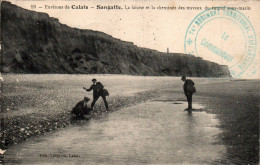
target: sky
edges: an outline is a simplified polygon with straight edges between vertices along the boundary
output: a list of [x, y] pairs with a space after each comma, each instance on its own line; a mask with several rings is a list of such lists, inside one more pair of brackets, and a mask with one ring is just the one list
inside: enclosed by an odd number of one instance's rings
[[[196, 51], [188, 50], [184, 46], [188, 39], [186, 33], [195, 18], [203, 13], [205, 7], [219, 6], [240, 7], [250, 7], [250, 10], [243, 10], [239, 11], [250, 21], [255, 32], [255, 41], [259, 41], [260, 31], [260, 3], [256, 1], [249, 1], [245, 2], [237, 1], [223, 1], [219, 2], [207, 1], [169, 1], [171, 0], [161, 1], [157, 0], [131, 1], [119, 0], [117, 1], [105, 0], [65, 1], [11, 1], [12, 3], [24, 8], [35, 11], [47, 13], [52, 17], [58, 18], [61, 23], [66, 24], [71, 27], [101, 31], [121, 40], [132, 42], [139, 47], [144, 47], [157, 50], [163, 52], [167, 52], [167, 47], [171, 53], [189, 53], [207, 60], [223, 65], [228, 65], [231, 70], [233, 67], [235, 77], [248, 78], [260, 78], [258, 70], [259, 66], [259, 45], [257, 42], [255, 48], [256, 52], [252, 61], [243, 72], [233, 66], [238, 65], [245, 56], [246, 48], [248, 41], [244, 38], [247, 38], [240, 26], [234, 24], [234, 21], [226, 19], [218, 19], [211, 21], [201, 29], [197, 39]], [[228, 54], [233, 57], [232, 62], [226, 60], [210, 50], [208, 46], [202, 45], [202, 40], [211, 43]], [[104, 6], [112, 6], [117, 5], [122, 7], [122, 9], [106, 10], [108, 9], [97, 9], [97, 5]], [[176, 7], [172, 10], [158, 9], [158, 7]], [[226, 41], [221, 39], [226, 31], [229, 37]], [[88, 6], [88, 9], [76, 9], [74, 8], [84, 7]], [[188, 11], [187, 7], [195, 7]], [[144, 7], [144, 9], [135, 9], [139, 7]], [[66, 9], [66, 5], [71, 8]], [[240, 76], [236, 73], [241, 72]], [[52, 9], [55, 5], [56, 9]], [[195, 10], [201, 8], [203, 10]]]

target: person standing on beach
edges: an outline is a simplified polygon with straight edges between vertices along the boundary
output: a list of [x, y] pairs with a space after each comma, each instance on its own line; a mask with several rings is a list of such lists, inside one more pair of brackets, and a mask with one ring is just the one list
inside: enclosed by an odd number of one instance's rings
[[99, 98], [101, 96], [103, 100], [107, 111], [109, 110], [108, 108], [108, 104], [106, 100], [106, 96], [108, 96], [108, 94], [107, 90], [105, 90], [103, 85], [95, 79], [92, 79], [92, 81], [93, 83], [89, 89], [87, 89], [84, 87], [83, 87], [87, 92], [91, 92], [89, 91], [93, 90], [93, 100], [91, 104], [91, 108], [93, 111], [93, 108], [96, 102]]
[[186, 76], [182, 76], [181, 80], [184, 81], [183, 90], [184, 88], [184, 93], [187, 98], [188, 104], [188, 110], [191, 111], [192, 107], [192, 97], [193, 93], [197, 92], [196, 91], [194, 84], [195, 86], [195, 84], [192, 80], [188, 79], [186, 79]]

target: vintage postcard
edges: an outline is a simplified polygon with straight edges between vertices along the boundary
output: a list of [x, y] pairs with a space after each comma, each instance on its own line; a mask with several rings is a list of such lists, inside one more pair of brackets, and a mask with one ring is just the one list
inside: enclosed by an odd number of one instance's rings
[[259, 145], [260, 61], [259, 53], [260, 41], [260, 2], [251, 0], [194, 1], [166, 0], [70, 0], [7, 0], [1, 2], [1, 33], [0, 116], [0, 163], [9, 164], [181, 164], [259, 164]]

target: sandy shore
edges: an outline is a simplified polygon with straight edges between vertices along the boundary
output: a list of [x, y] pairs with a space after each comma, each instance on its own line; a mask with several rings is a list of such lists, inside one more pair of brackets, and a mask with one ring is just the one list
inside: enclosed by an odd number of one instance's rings
[[[259, 102], [260, 94], [259, 88], [260, 80], [232, 81], [221, 81], [194, 79], [196, 84], [197, 92], [192, 99], [196, 102], [205, 105], [207, 112], [216, 114], [220, 122], [219, 127], [224, 131], [219, 136], [220, 142], [222, 141], [227, 146], [228, 152], [225, 158], [218, 163], [223, 164], [228, 164], [232, 163], [241, 164], [257, 164], [259, 160], [258, 154], [259, 152]], [[33, 136], [40, 136], [46, 134], [46, 132], [54, 131], [67, 126], [67, 125], [80, 122], [85, 122], [85, 120], [73, 120], [69, 114], [70, 110], [62, 111], [62, 109], [50, 113], [37, 111], [28, 113], [22, 113], [20, 116], [19, 113], [12, 113], [15, 115], [7, 115], [1, 114], [1, 139], [0, 148], [5, 149], [9, 146], [25, 140]], [[156, 80], [153, 82], [147, 81], [147, 85], [143, 86], [145, 90], [138, 93], [125, 96], [112, 95], [108, 100], [110, 108], [112, 112], [127, 106], [132, 106], [132, 105], [159, 97], [168, 100], [185, 100], [182, 89], [182, 83], [179, 79], [169, 82], [165, 77], [163, 81]], [[107, 113], [104, 109], [103, 102], [99, 102], [96, 108], [96, 115], [91, 116], [94, 117]], [[38, 89], [45, 88], [43, 83], [41, 81], [42, 87], [35, 83], [26, 86], [26, 89], [34, 89], [35, 86]], [[80, 98], [83, 96], [76, 96], [72, 102]], [[12, 93], [7, 96], [13, 98], [15, 94]], [[138, 88], [135, 86], [136, 89], [142, 89], [142, 85]], [[81, 85], [76, 85], [75, 88], [81, 87]], [[144, 81], [140, 77], [140, 82]], [[56, 98], [52, 94], [51, 98]], [[131, 85], [127, 88], [131, 89]]]
[[[225, 158], [218, 163], [223, 164], [259, 164], [259, 114], [260, 92], [260, 80], [235, 80], [235, 81], [207, 84], [203, 84], [197, 85], [197, 93], [194, 95], [193, 100], [194, 102], [198, 102], [206, 106], [205, 110], [209, 113], [214, 113], [220, 121], [220, 125], [219, 126], [223, 131], [219, 136], [220, 141], [224, 142], [227, 147], [227, 154]], [[175, 90], [166, 90], [164, 93], [164, 98], [176, 99], [176, 94], [182, 94]]]
[[[25, 115], [17, 116], [17, 115], [6, 118], [2, 118], [1, 121], [2, 126], [1, 129], [2, 134], [1, 139], [1, 144], [0, 148], [5, 149], [10, 145], [19, 143], [33, 136], [43, 135], [47, 132], [54, 131], [67, 126], [67, 125], [76, 123], [80, 122], [80, 123], [84, 122], [89, 119], [98, 116], [108, 113], [104, 108], [103, 104], [100, 103], [96, 105], [92, 115], [87, 116], [86, 120], [82, 119], [76, 119], [70, 115], [70, 111], [66, 111], [62, 113], [57, 112], [49, 115], [38, 113], [40, 114], [34, 113]], [[109, 99], [110, 113], [124, 107], [131, 106], [144, 101], [154, 98], [158, 96], [158, 92], [154, 90], [155, 91], [150, 91], [139, 93], [134, 96], [124, 97], [114, 97]], [[115, 102], [111, 101], [113, 100], [118, 100]]]
[[202, 103], [207, 105], [209, 112], [217, 114], [220, 121], [220, 127], [225, 131], [219, 136], [224, 142], [228, 149], [228, 153], [227, 157], [231, 160], [232, 163], [239, 164], [254, 164], [259, 164], [259, 120], [260, 86], [260, 81], [246, 80], [248, 81], [234, 81], [223, 83], [220, 85], [215, 84], [215, 88], [211, 85], [203, 85], [200, 90], [201, 91], [197, 100]]
[[[85, 123], [80, 123], [72, 125], [58, 131], [49, 133], [44, 136], [31, 138], [25, 142], [15, 145], [9, 147], [5, 154], [4, 163], [27, 164], [80, 164], [84, 161], [84, 164], [101, 164], [105, 165], [118, 164], [137, 164], [139, 165], [154, 164], [217, 164], [226, 153], [226, 147], [222, 144], [215, 144], [219, 141], [217, 136], [222, 130], [216, 127], [219, 123], [216, 115], [202, 111], [205, 107], [195, 103], [193, 104], [194, 112], [191, 114], [183, 110], [186, 108], [186, 102], [180, 101], [174, 101], [157, 98], [128, 107], [122, 108], [118, 111], [92, 119]], [[77, 155], [77, 157], [71, 157], [71, 155]]]

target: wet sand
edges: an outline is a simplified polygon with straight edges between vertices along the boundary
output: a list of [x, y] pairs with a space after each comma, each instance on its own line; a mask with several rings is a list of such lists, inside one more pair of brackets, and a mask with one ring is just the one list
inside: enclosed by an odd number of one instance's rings
[[35, 138], [15, 146], [9, 148], [5, 155], [5, 163], [19, 163], [26, 164], [30, 163], [37, 164], [55, 163], [64, 164], [79, 164], [83, 162], [86, 164], [208, 164], [217, 163], [226, 153], [226, 146], [217, 144], [218, 140], [217, 136], [221, 131], [217, 126], [219, 123], [213, 114], [206, 113], [203, 106], [194, 104], [194, 112], [191, 114], [183, 110], [186, 108], [185, 102], [175, 101], [164, 102], [164, 101], [153, 100], [147, 102], [135, 105], [96, 119], [92, 120], [85, 124], [72, 126], [52, 134], [39, 138]]
[[[260, 80], [247, 80], [245, 81], [232, 81], [219, 84], [206, 84], [198, 87], [200, 92], [198, 95], [197, 101], [203, 104], [207, 107], [209, 113], [214, 113], [220, 121], [220, 127], [223, 131], [219, 136], [227, 147], [227, 153], [226, 157], [223, 162], [225, 164], [225, 160], [235, 164], [259, 164], [259, 114], [260, 92]], [[231, 163], [226, 162], [227, 165]]]
[[[176, 89], [181, 92], [183, 83], [179, 79], [179, 77], [160, 77], [116, 75], [78, 75], [56, 74], [8, 74], [6, 75], [2, 75], [4, 80], [1, 84], [2, 91], [1, 106], [0, 120], [1, 124], [0, 130], [2, 134], [0, 138], [0, 148], [5, 149], [10, 145], [19, 143], [31, 137], [45, 134], [45, 133], [63, 128], [73, 123], [78, 122], [71, 119], [70, 112], [77, 102], [83, 99], [84, 95], [92, 99], [92, 93], [88, 93], [82, 89], [83, 86], [87, 87], [91, 86], [91, 80], [94, 76], [99, 81], [101, 81], [105, 87], [109, 91], [110, 95], [107, 99], [111, 111], [114, 111], [126, 106], [131, 106], [137, 103], [158, 97], [163, 89]], [[105, 111], [102, 99], [98, 99], [95, 111], [95, 115], [102, 115]], [[215, 80], [208, 79], [197, 78], [197, 83], [210, 83]], [[219, 79], [219, 81], [229, 81], [227, 80]]]
[[[219, 128], [221, 131], [215, 135], [218, 139], [213, 143], [216, 145], [225, 146], [226, 150], [219, 158], [215, 160], [215, 164], [258, 164], [259, 160], [258, 154], [259, 138], [259, 95], [260, 91], [259, 80], [234, 81], [230, 80], [204, 79], [193, 78], [196, 84], [197, 92], [193, 98], [194, 102], [204, 105], [206, 113], [215, 114], [220, 124], [214, 126], [214, 128]], [[162, 78], [148, 78], [144, 80], [140, 77], [132, 79], [128, 77], [128, 83], [124, 84], [121, 87], [117, 86], [110, 87], [117, 90], [118, 94], [112, 94], [110, 102], [116, 110], [142, 102], [153, 99], [160, 96], [159, 100], [165, 103], [177, 101], [185, 101], [182, 89], [182, 82], [177, 78], [164, 77]], [[26, 136], [25, 131], [18, 134], [14, 130], [20, 131], [20, 125], [25, 126], [21, 124], [27, 121], [38, 129], [41, 126], [48, 126], [48, 128], [44, 128], [41, 132], [37, 134], [41, 136], [47, 132], [64, 127], [76, 122], [69, 122], [64, 126], [60, 125], [59, 121], [67, 121], [66, 115], [61, 117], [52, 114], [62, 114], [62, 106], [55, 110], [56, 104], [54, 108], [55, 111], [50, 115], [46, 115], [50, 111], [44, 112], [32, 111], [27, 113], [24, 115], [14, 115], [8, 116], [5, 114], [8, 118], [14, 119], [8, 128], [8, 132], [13, 136], [21, 135], [25, 140], [32, 136], [35, 137], [36, 134]], [[71, 100], [65, 104], [73, 107], [75, 101], [83, 96], [85, 94], [75, 95], [75, 94], [79, 87], [81, 88], [81, 84], [78, 83], [78, 80], [82, 80], [86, 77], [79, 78], [74, 81], [77, 84], [69, 90], [65, 90], [70, 85], [62, 81], [62, 77], [60, 81], [55, 80], [52, 84], [59, 82], [55, 85], [60, 84], [67, 86], [61, 90], [58, 90], [58, 94], [63, 94], [72, 90], [74, 102]], [[35, 83], [28, 83], [33, 85], [28, 87], [27, 83], [23, 84], [28, 89], [34, 89], [34, 87], [46, 91], [45, 88], [48, 87], [48, 91], [52, 91], [53, 89], [49, 89], [49, 84], [35, 82], [31, 80]], [[6, 93], [9, 98], [13, 98], [16, 92], [22, 97], [26, 95], [20, 95], [19, 90]], [[124, 78], [117, 77], [116, 81], [109, 80], [111, 84], [124, 80]], [[131, 94], [131, 84], [135, 84], [136, 81], [139, 85], [135, 85], [135, 92]], [[10, 86], [11, 87], [16, 83], [16, 79], [14, 77]], [[147, 92], [136, 96], [136, 91]], [[48, 102], [46, 107], [50, 107], [53, 109], [52, 104]], [[20, 117], [18, 121], [11, 117], [15, 116]], [[120, 93], [126, 93], [128, 96], [120, 96]], [[49, 95], [51, 99], [56, 98], [55, 95]], [[115, 97], [120, 102], [112, 102]], [[201, 114], [205, 112], [195, 112], [192, 114]], [[143, 81], [147, 84], [144, 86], [140, 85]], [[99, 115], [102, 114], [106, 116], [107, 114], [100, 111]], [[38, 122], [34, 123], [36, 117]], [[10, 147], [14, 147], [17, 145], [10, 145]], [[63, 99], [69, 96], [62, 96]], [[24, 103], [21, 107], [27, 106]], [[14, 87], [19, 87], [19, 83]], [[187, 116], [187, 111], [183, 113]], [[19, 129], [14, 129], [15, 125]], [[47, 101], [48, 101], [48, 98], [43, 98]], [[55, 123], [58, 123], [57, 129]], [[76, 123], [77, 126], [81, 121]], [[102, 103], [98, 107], [102, 107]], [[109, 116], [116, 112], [112, 112]], [[83, 125], [87, 124], [83, 121]], [[49, 136], [50, 132], [46, 134]], [[149, 91], [153, 89], [155, 91]]]
[[[219, 128], [224, 131], [219, 134], [219, 138], [224, 144], [227, 148], [227, 153], [220, 162], [220, 164], [259, 164], [259, 114], [260, 92], [260, 80], [232, 80], [227, 82], [217, 82], [213, 83], [201, 84], [196, 85], [197, 93], [193, 96], [193, 100], [202, 104], [206, 107], [206, 112], [216, 114], [217, 119], [219, 119], [220, 123]], [[164, 99], [174, 99], [179, 96], [177, 96], [172, 93], [180, 93], [174, 89], [164, 91]]]

